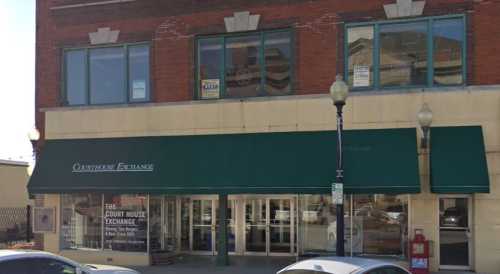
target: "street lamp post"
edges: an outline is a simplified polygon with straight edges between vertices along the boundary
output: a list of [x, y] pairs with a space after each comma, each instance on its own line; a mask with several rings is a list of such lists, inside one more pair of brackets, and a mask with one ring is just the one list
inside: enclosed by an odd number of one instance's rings
[[[343, 124], [342, 110], [345, 104], [348, 94], [348, 87], [342, 79], [342, 75], [337, 75], [336, 80], [332, 85], [330, 89], [330, 95], [334, 105], [336, 106], [337, 112], [337, 161], [336, 180], [336, 184], [339, 184], [341, 189], [343, 190], [343, 185], [344, 181], [343, 174], [344, 170], [343, 165], [342, 138]], [[344, 218], [343, 193], [342, 191], [340, 202], [337, 201], [336, 210], [336, 232], [337, 236], [336, 249], [337, 256], [345, 257], [344, 240]]]
[[[31, 176], [33, 172], [35, 163], [37, 159], [37, 143], [40, 137], [40, 135], [39, 131], [35, 128], [29, 131], [28, 136], [28, 137], [31, 143], [33, 151], [33, 163], [28, 164], [27, 170], [28, 176], [32, 177]], [[26, 217], [27, 223], [26, 238], [27, 242], [30, 242], [32, 237], [31, 230], [31, 205], [28, 204], [26, 210]], [[31, 199], [31, 194], [30, 197]]]

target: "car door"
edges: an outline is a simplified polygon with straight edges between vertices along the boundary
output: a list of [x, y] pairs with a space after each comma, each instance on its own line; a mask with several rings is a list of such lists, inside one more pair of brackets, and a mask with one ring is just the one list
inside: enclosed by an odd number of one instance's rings
[[76, 266], [67, 263], [63, 261], [51, 258], [36, 258], [33, 263], [34, 267], [32, 274], [77, 274]]
[[366, 271], [368, 272], [364, 272], [361, 274], [412, 274], [407, 271], [397, 267], [393, 266], [385, 266], [383, 267], [376, 268], [374, 269]]
[[21, 274], [32, 274], [33, 261], [29, 259], [11, 259], [13, 260], [9, 260], [0, 262], [0, 274], [14, 274], [12, 273]]

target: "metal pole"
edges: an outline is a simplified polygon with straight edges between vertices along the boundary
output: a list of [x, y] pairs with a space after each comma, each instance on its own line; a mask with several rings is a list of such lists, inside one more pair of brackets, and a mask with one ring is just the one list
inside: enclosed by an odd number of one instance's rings
[[26, 210], [26, 218], [27, 223], [26, 228], [26, 234], [27, 242], [29, 243], [31, 240], [31, 205], [27, 205]]
[[[342, 140], [343, 120], [342, 113], [342, 109], [345, 103], [343, 102], [339, 102], [335, 103], [337, 108], [337, 170], [336, 183], [343, 185], [343, 163]], [[343, 257], [345, 256], [344, 245], [344, 213], [343, 198], [342, 203], [336, 204], [336, 229], [337, 235], [336, 250], [337, 256]]]
[[218, 232], [218, 246], [217, 250], [218, 252], [216, 261], [218, 266], [225, 266], [229, 265], [228, 248], [227, 243], [228, 245], [228, 234], [227, 217], [228, 195], [226, 194], [219, 194], [219, 224], [217, 234]]

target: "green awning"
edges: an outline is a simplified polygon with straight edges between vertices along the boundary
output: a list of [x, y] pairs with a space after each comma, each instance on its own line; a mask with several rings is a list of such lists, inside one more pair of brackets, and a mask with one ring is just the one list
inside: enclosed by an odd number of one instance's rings
[[[331, 191], [331, 184], [336, 178], [336, 132], [332, 131], [317, 132], [297, 132], [185, 136], [93, 139], [47, 140], [28, 186], [29, 193], [103, 192], [126, 193], [174, 194], [299, 193], [327, 193]], [[345, 192], [350, 193], [416, 193], [420, 191], [416, 145], [416, 129], [356, 130], [346, 131], [344, 135], [345, 165]]]
[[431, 143], [431, 153], [430, 157], [431, 169], [431, 191], [434, 193], [489, 193], [490, 189], [488, 172], [482, 128], [479, 126], [464, 126], [462, 127], [440, 127], [432, 128], [430, 137]]

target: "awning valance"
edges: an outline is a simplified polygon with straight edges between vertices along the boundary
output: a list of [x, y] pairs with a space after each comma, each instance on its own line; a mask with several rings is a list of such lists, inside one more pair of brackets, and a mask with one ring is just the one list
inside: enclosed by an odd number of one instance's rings
[[430, 157], [431, 169], [431, 191], [434, 193], [489, 193], [490, 189], [488, 172], [482, 128], [479, 126], [463, 126], [461, 127], [433, 127], [431, 130], [431, 153]]
[[[329, 193], [336, 174], [336, 132], [332, 131], [317, 132], [298, 132], [181, 136], [93, 139], [47, 140], [28, 187], [30, 193], [101, 192], [168, 194], [304, 193]], [[345, 177], [345, 192], [350, 193], [416, 193], [420, 191], [416, 145], [416, 129], [349, 130], [344, 133]]]

